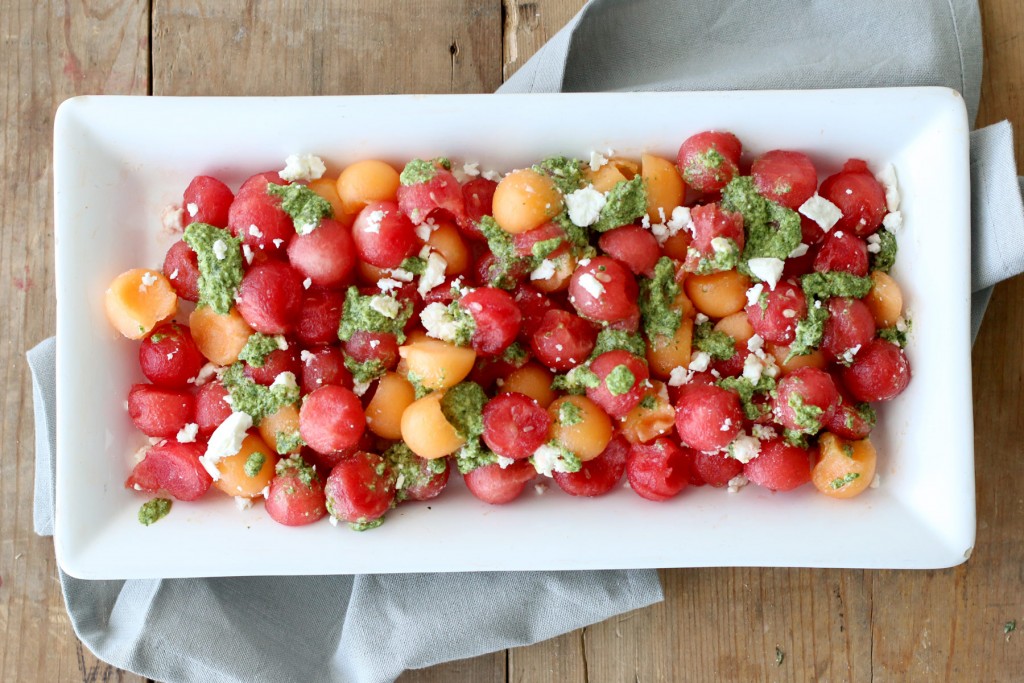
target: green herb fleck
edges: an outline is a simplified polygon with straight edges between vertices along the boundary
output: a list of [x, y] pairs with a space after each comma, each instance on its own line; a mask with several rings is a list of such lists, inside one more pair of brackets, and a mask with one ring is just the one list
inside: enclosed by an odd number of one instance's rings
[[[413, 312], [413, 303], [408, 300], [400, 301], [391, 296], [380, 294], [362, 295], [354, 285], [348, 289], [343, 309], [343, 314], [340, 322], [338, 336], [343, 341], [349, 341], [356, 331], [387, 333], [395, 335], [399, 344], [405, 341], [404, 329]], [[390, 315], [385, 315], [382, 310], [387, 311]]]
[[806, 403], [802, 394], [794, 390], [789, 396], [787, 401], [789, 406], [793, 411], [793, 421], [799, 427], [798, 431], [805, 434], [814, 434], [821, 430], [821, 419], [824, 412], [823, 409], [815, 405]]
[[[551, 471], [571, 473], [579, 471], [582, 467], [582, 462], [578, 456], [572, 451], [566, 448], [556, 440], [554, 438], [545, 445], [550, 449], [555, 451], [551, 461], [544, 461], [539, 468], [536, 455], [530, 457], [530, 461], [538, 472], [544, 472], [548, 469], [544, 465], [551, 464]], [[550, 450], [547, 454], [551, 455]]]
[[241, 239], [232, 236], [230, 232], [204, 223], [193, 223], [185, 229], [183, 239], [197, 255], [200, 274], [198, 282], [199, 295], [198, 306], [210, 306], [217, 313], [223, 315], [228, 314], [234, 304], [235, 295], [244, 273], [242, 255], [240, 249]]
[[709, 171], [713, 173], [713, 177], [716, 182], [723, 182], [728, 176], [722, 167], [726, 162], [725, 158], [715, 147], [711, 147], [705, 151], [689, 156], [682, 170], [683, 178], [689, 186], [699, 179], [704, 178]]
[[476, 382], [466, 381], [447, 389], [440, 402], [440, 407], [445, 418], [455, 429], [459, 436], [466, 440], [466, 444], [456, 452], [455, 456], [460, 472], [464, 474], [481, 466], [496, 462], [496, 456], [482, 444], [480, 437], [483, 432], [482, 410], [488, 399], [483, 390]]
[[408, 498], [408, 490], [425, 486], [433, 479], [435, 475], [443, 473], [447, 467], [447, 458], [441, 458], [427, 460], [417, 455], [403, 442], [397, 442], [386, 450], [383, 455], [384, 459], [396, 478], [396, 501], [400, 502]]
[[574, 224], [568, 216], [567, 210], [563, 210], [560, 214], [553, 219], [564, 231], [566, 238], [573, 247], [572, 251], [578, 260], [594, 257], [597, 253], [595, 249], [589, 244], [589, 234], [587, 229]]
[[430, 161], [421, 159], [413, 159], [407, 163], [400, 175], [400, 183], [404, 186], [410, 186], [427, 182], [433, 179], [437, 173], [437, 166], [434, 161]]
[[644, 396], [639, 405], [642, 408], [646, 410], [654, 410], [658, 405], [658, 400], [655, 394], [649, 393]]
[[583, 420], [582, 411], [576, 404], [569, 400], [560, 403], [558, 421], [561, 426], [572, 426], [581, 423]]
[[318, 478], [314, 468], [305, 462], [300, 454], [294, 454], [286, 458], [279, 460], [275, 469], [275, 474], [279, 477], [289, 477], [296, 478], [307, 488], [311, 487]]
[[528, 353], [519, 342], [512, 342], [505, 350], [502, 354], [501, 359], [505, 362], [517, 368], [522, 366], [528, 360]]
[[870, 278], [857, 276], [850, 273], [839, 271], [832, 271], [828, 272], [817, 272], [804, 275], [801, 279], [801, 284], [808, 302], [812, 299], [823, 300], [834, 297], [864, 298], [872, 288], [873, 282]]
[[912, 324], [910, 320], [906, 320], [901, 324], [898, 322], [895, 326], [881, 329], [878, 333], [878, 337], [905, 349], [908, 342], [908, 338], [912, 328]]
[[787, 444], [805, 449], [809, 447], [809, 441], [807, 435], [799, 431], [788, 429], [783, 429], [783, 437]]
[[754, 400], [755, 394], [771, 394], [776, 388], [776, 380], [766, 374], [762, 374], [757, 383], [753, 383], [750, 379], [742, 376], [736, 377], [726, 377], [717, 381], [717, 385], [738, 394], [747, 420], [756, 420], [764, 416], [770, 409], [768, 403], [757, 404]]
[[244, 473], [250, 478], [255, 478], [259, 473], [261, 471], [266, 460], [266, 454], [257, 451], [250, 454], [244, 465]]
[[549, 239], [540, 241], [533, 244], [531, 248], [531, 253], [536, 261], [533, 265], [539, 265], [539, 262], [547, 258], [562, 245], [566, 240], [562, 237], [554, 237]]
[[688, 264], [691, 260], [696, 262], [694, 272], [703, 275], [735, 269], [739, 266], [741, 252], [735, 241], [729, 238], [715, 238], [712, 240], [713, 254], [710, 258], [692, 247], [688, 248]]
[[605, 377], [605, 384], [609, 392], [613, 396], [621, 396], [631, 391], [636, 383], [636, 378], [626, 365], [620, 364], [613, 368], [609, 374]]
[[825, 324], [829, 317], [829, 312], [825, 306], [812, 303], [808, 308], [807, 316], [796, 324], [794, 341], [790, 346], [790, 352], [786, 360], [799, 356], [811, 354], [821, 343]]
[[600, 212], [598, 220], [589, 227], [596, 232], [605, 232], [621, 226], [631, 224], [646, 213], [647, 205], [647, 195], [641, 175], [630, 180], [618, 182], [606, 195], [606, 202]]
[[140, 509], [138, 515], [138, 521], [145, 526], [149, 526], [163, 518], [170, 512], [172, 505], [172, 500], [165, 498], [154, 498], [143, 504]]
[[275, 435], [276, 451], [282, 455], [290, 453], [294, 451], [302, 446], [306, 445], [298, 430], [289, 432], [285, 431], [277, 431]]
[[746, 264], [751, 258], [775, 258], [784, 260], [801, 242], [802, 234], [799, 214], [764, 197], [757, 192], [751, 176], [733, 178], [723, 190], [721, 207], [728, 211], [738, 211], [743, 215], [746, 237], [739, 270], [751, 276]]
[[252, 417], [254, 424], [258, 425], [266, 417], [274, 413], [283, 405], [295, 403], [300, 399], [299, 387], [279, 384], [270, 387], [259, 384], [244, 375], [244, 363], [236, 362], [222, 374], [221, 382], [230, 395], [232, 409], [237, 412], [244, 412]]
[[266, 189], [267, 194], [281, 197], [281, 207], [292, 219], [294, 228], [298, 234], [303, 235], [308, 234], [317, 228], [323, 218], [329, 218], [333, 217], [333, 211], [330, 203], [306, 186], [299, 184], [279, 185], [269, 182]]
[[354, 531], [361, 532], [376, 528], [380, 526], [384, 523], [385, 518], [383, 516], [374, 520], [366, 521], [364, 517], [363, 521], [351, 522], [348, 523], [349, 528]]
[[478, 228], [487, 240], [489, 249], [494, 257], [487, 274], [488, 280], [491, 285], [504, 289], [511, 289], [515, 287], [517, 277], [528, 269], [531, 261], [522, 257], [517, 252], [512, 235], [502, 229], [492, 217], [484, 216], [478, 224]]
[[399, 268], [408, 272], [414, 275], [423, 275], [426, 269], [427, 260], [416, 256], [405, 258], [400, 265]]
[[169, 336], [161, 333], [155, 333], [150, 336], [149, 341], [154, 344], [158, 343]]
[[890, 231], [883, 229], [875, 233], [879, 238], [879, 252], [871, 255], [871, 269], [888, 273], [894, 264], [896, 259], [898, 249], [895, 235]]
[[842, 451], [845, 456], [852, 459], [854, 456], [854, 450], [851, 444], [847, 443], [843, 443], [841, 446]]
[[615, 350], [623, 350], [641, 359], [645, 358], [646, 346], [642, 338], [637, 334], [622, 330], [605, 327], [598, 334], [594, 349], [591, 354], [590, 359], [594, 359], [604, 353]]
[[849, 473], [844, 476], [837, 478], [831, 481], [829, 485], [831, 489], [836, 490], [842, 488], [860, 477], [860, 473]]
[[549, 177], [563, 194], [568, 194], [580, 188], [583, 184], [583, 164], [580, 160], [561, 156], [557, 156], [548, 158], [533, 166], [532, 170], [539, 174]]
[[344, 364], [346, 368], [352, 374], [353, 380], [356, 384], [364, 384], [384, 375], [388, 369], [380, 359], [371, 359], [361, 362], [357, 361], [350, 356], [346, 355], [344, 359]]
[[412, 372], [408, 372], [406, 376], [407, 380], [413, 386], [415, 399], [419, 399], [433, 392], [433, 390], [424, 386], [422, 378]]
[[719, 360], [730, 360], [736, 353], [736, 340], [724, 332], [714, 330], [711, 321], [705, 321], [694, 328], [693, 346]]
[[555, 376], [552, 382], [552, 389], [578, 395], [585, 393], [587, 388], [597, 388], [601, 383], [600, 378], [586, 365], [580, 365], [564, 374]]
[[245, 345], [239, 354], [238, 358], [253, 367], [263, 367], [267, 356], [274, 351], [280, 349], [279, 341], [277, 337], [255, 332], [248, 339]]
[[674, 263], [670, 258], [662, 256], [655, 266], [653, 278], [645, 278], [641, 280], [639, 302], [644, 329], [649, 339], [659, 335], [670, 338], [675, 334], [682, 322], [682, 312], [674, 304], [681, 290], [676, 281], [676, 272]]

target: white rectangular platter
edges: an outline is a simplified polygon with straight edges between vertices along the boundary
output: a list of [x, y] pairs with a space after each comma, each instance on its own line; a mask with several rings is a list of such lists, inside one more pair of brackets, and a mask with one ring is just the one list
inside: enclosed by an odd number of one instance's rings
[[[55, 196], [58, 357], [56, 544], [60, 566], [72, 576], [93, 579], [204, 576], [711, 566], [776, 566], [938, 568], [963, 563], [975, 543], [975, 515], [969, 321], [970, 250], [968, 130], [964, 104], [956, 92], [939, 88], [628, 94], [411, 96], [285, 98], [165, 98], [79, 97], [62, 104], [55, 122]], [[178, 503], [168, 517], [148, 528], [137, 523], [137, 511], [145, 498], [124, 488], [133, 452], [145, 442], [122, 408], [130, 384], [140, 380], [136, 343], [119, 338], [104, 318], [102, 296], [111, 278], [130, 267], [158, 267], [174, 235], [162, 228], [161, 215], [196, 174], [217, 175], [234, 188], [251, 173], [282, 168], [287, 154], [318, 153], [334, 173], [352, 161], [374, 156], [400, 165], [410, 158], [444, 156], [504, 172], [556, 153], [587, 158], [592, 149], [635, 157], [645, 150], [673, 158], [683, 138], [705, 129], [729, 130], [741, 138], [747, 158], [776, 147], [808, 152], [824, 178], [851, 156], [866, 159], [875, 171], [892, 162], [899, 176], [904, 220], [896, 276], [915, 324], [908, 351], [914, 378], [905, 394], [879, 410], [879, 426], [871, 437], [879, 452], [880, 486], [846, 502], [821, 496], [810, 486], [781, 495], [751, 485], [734, 494], [704, 486], [661, 504], [644, 500], [622, 487], [598, 499], [572, 499], [552, 484], [543, 496], [531, 488], [514, 504], [492, 507], [473, 498], [457, 476], [439, 499], [400, 506], [379, 529], [361, 534], [323, 522], [297, 529], [277, 525], [259, 506], [239, 512], [231, 499], [214, 491], [199, 503]]]

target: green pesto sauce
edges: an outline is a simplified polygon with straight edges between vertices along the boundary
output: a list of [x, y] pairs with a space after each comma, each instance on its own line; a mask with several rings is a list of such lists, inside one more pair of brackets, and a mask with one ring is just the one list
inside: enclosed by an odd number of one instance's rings
[[519, 342], [512, 342], [505, 350], [502, 354], [501, 360], [511, 365], [516, 368], [518, 368], [525, 364], [528, 358], [528, 353]]
[[158, 333], [154, 333], [149, 337], [149, 341], [154, 344], [158, 343], [167, 337], [167, 334]]
[[657, 397], [653, 394], [649, 394], [645, 395], [639, 404], [640, 407], [646, 410], [651, 410], [655, 409], [658, 405], [658, 401]]
[[445, 315], [446, 320], [451, 321], [455, 326], [455, 333], [451, 341], [454, 345], [465, 347], [470, 345], [472, 338], [476, 331], [476, 321], [470, 312], [463, 308], [458, 300], [450, 303], [447, 307]]
[[426, 260], [417, 256], [408, 257], [402, 261], [399, 268], [405, 270], [414, 275], [423, 275], [426, 269]]
[[808, 448], [809, 445], [808, 435], [797, 430], [783, 429], [783, 438], [788, 445], [804, 448]]
[[724, 181], [726, 177], [726, 172], [722, 167], [725, 163], [726, 159], [716, 148], [712, 147], [704, 152], [690, 156], [682, 170], [683, 177], [687, 184], [693, 184], [695, 180], [707, 177], [710, 173], [716, 182]]
[[723, 209], [740, 212], [743, 216], [746, 237], [739, 270], [745, 274], [750, 275], [745, 263], [752, 258], [776, 258], [784, 260], [801, 242], [802, 234], [799, 214], [764, 197], [757, 192], [752, 177], [734, 177], [723, 190], [721, 205]]
[[406, 376], [407, 380], [413, 386], [415, 399], [419, 399], [433, 392], [433, 390], [424, 386], [421, 378], [413, 372], [408, 372]]
[[322, 219], [333, 217], [333, 210], [329, 202], [307, 187], [300, 184], [279, 185], [272, 183], [268, 183], [266, 191], [268, 195], [281, 197], [281, 208], [292, 218], [293, 226], [298, 234], [307, 234], [318, 227]]
[[572, 253], [576, 256], [577, 260], [582, 260], [586, 258], [593, 258], [598, 252], [591, 246], [589, 240], [589, 234], [587, 229], [574, 224], [569, 217], [567, 210], [564, 210], [552, 220], [563, 229], [568, 240], [572, 247]]
[[770, 409], [768, 404], [759, 404], [753, 401], [755, 394], [763, 394], [772, 395], [776, 387], [776, 379], [763, 374], [756, 384], [746, 377], [726, 377], [717, 381], [717, 385], [725, 389], [735, 392], [739, 396], [746, 418], [752, 420], [756, 420], [764, 416]]
[[644, 359], [646, 352], [646, 346], [642, 338], [637, 334], [622, 330], [605, 327], [598, 334], [594, 349], [589, 359], [593, 359], [604, 353], [615, 350], [623, 350], [639, 358]]
[[568, 194], [581, 188], [584, 180], [583, 167], [583, 162], [579, 160], [562, 156], [548, 158], [533, 166], [532, 170], [551, 179], [563, 194]]
[[847, 272], [835, 271], [828, 272], [817, 272], [804, 275], [801, 279], [802, 288], [809, 303], [811, 299], [823, 300], [833, 297], [847, 297], [860, 299], [866, 297], [873, 285], [873, 281], [867, 277], [860, 277]]
[[[183, 238], [196, 254], [200, 273], [198, 281], [199, 297], [197, 306], [210, 306], [216, 313], [226, 315], [233, 306], [236, 293], [244, 273], [242, 255], [240, 249], [241, 239], [233, 237], [230, 232], [204, 223], [193, 223], [185, 229]], [[222, 259], [218, 259], [215, 245], [221, 241], [225, 246]]]
[[[562, 462], [562, 467], [554, 471], [562, 471], [570, 473], [578, 472], [582, 467], [582, 462], [578, 456], [555, 439], [551, 439], [547, 445], [558, 450], [559, 454], [556, 456], [556, 460]], [[529, 460], [536, 467], [535, 457], [531, 456]]]
[[418, 159], [414, 159], [407, 163], [400, 175], [400, 183], [404, 186], [410, 186], [427, 182], [433, 179], [437, 173], [437, 167], [433, 161]]
[[319, 479], [314, 468], [305, 462], [301, 455], [297, 454], [293, 454], [287, 458], [282, 459], [276, 464], [275, 473], [278, 477], [290, 477], [298, 479], [307, 488], [312, 486], [314, 482]]
[[831, 481], [829, 485], [831, 489], [836, 490], [840, 489], [859, 478], [861, 474], [857, 473], [849, 473], [844, 476], [837, 478]]
[[148, 501], [141, 506], [138, 515], [138, 521], [145, 526], [149, 526], [163, 518], [170, 512], [172, 505], [172, 500], [165, 498], [155, 498]]
[[888, 230], [882, 229], [876, 233], [880, 239], [880, 251], [876, 254], [871, 254], [871, 269], [888, 273], [894, 264], [896, 259], [898, 249], [895, 235]]
[[285, 431], [279, 431], [275, 433], [276, 445], [276, 451], [282, 455], [289, 453], [302, 446], [306, 445], [298, 430], [289, 432]]
[[631, 224], [646, 213], [647, 205], [647, 194], [641, 176], [637, 176], [631, 180], [618, 182], [606, 195], [606, 202], [600, 212], [598, 220], [589, 227], [596, 232], [605, 232], [621, 226]]
[[699, 350], [707, 353], [714, 358], [720, 360], [730, 360], [736, 353], [736, 343], [734, 338], [721, 331], [714, 331], [711, 321], [706, 321], [696, 326], [694, 334], [693, 346]]
[[396, 442], [384, 452], [383, 457], [396, 478], [396, 500], [400, 502], [408, 498], [408, 489], [419, 488], [427, 485], [433, 478], [437, 474], [443, 473], [447, 467], [447, 458], [441, 458], [430, 460], [426, 460], [418, 456], [403, 442]]
[[467, 443], [455, 453], [456, 464], [461, 474], [465, 474], [480, 467], [496, 463], [497, 461], [497, 455], [488, 449], [482, 442], [479, 437], [467, 442]]
[[266, 417], [274, 413], [283, 405], [296, 403], [300, 397], [299, 388], [279, 385], [270, 387], [259, 384], [244, 375], [244, 364], [236, 362], [223, 374], [221, 381], [231, 396], [231, 407], [236, 412], [243, 412], [251, 416], [256, 426]]
[[380, 526], [384, 523], [385, 519], [382, 515], [382, 517], [369, 521], [364, 520], [355, 522], [349, 522], [348, 525], [351, 530], [361, 532], [373, 529]]
[[626, 365], [622, 364], [613, 368], [611, 372], [605, 377], [605, 384], [609, 392], [613, 396], [620, 396], [625, 394], [632, 390], [636, 382], [636, 378]]
[[829, 317], [828, 309], [823, 305], [817, 306], [810, 302], [806, 317], [798, 322], [795, 329], [795, 338], [790, 347], [790, 351], [787, 360], [795, 357], [812, 353], [821, 343], [823, 335], [824, 325]]
[[[854, 408], [854, 412], [870, 427], [868, 428], [873, 428], [877, 421], [877, 416], [873, 407], [867, 402], [857, 404]], [[853, 429], [855, 425], [854, 414], [851, 412], [847, 412], [844, 422], [847, 429]]]
[[732, 270], [738, 267], [740, 262], [740, 251], [734, 240], [727, 238], [723, 238], [727, 244], [726, 249], [714, 250], [712, 257], [702, 255], [692, 247], [688, 248], [688, 256], [693, 256], [698, 259], [695, 272], [700, 275], [705, 275], [717, 272]]
[[561, 426], [572, 426], [581, 423], [583, 420], [582, 411], [576, 404], [570, 401], [566, 401], [560, 404], [559, 409], [558, 421]]
[[503, 230], [491, 216], [484, 216], [478, 224], [478, 228], [487, 240], [489, 249], [493, 255], [494, 259], [488, 273], [488, 280], [491, 285], [504, 289], [514, 289], [516, 282], [516, 276], [528, 267], [528, 261], [520, 257], [516, 251], [512, 235]]
[[675, 307], [674, 303], [681, 290], [676, 281], [675, 265], [670, 258], [662, 256], [655, 266], [653, 278], [643, 278], [640, 283], [640, 296], [639, 303], [644, 329], [649, 340], [658, 335], [671, 338], [682, 323], [682, 312]]
[[378, 359], [371, 359], [360, 363], [350, 356], [346, 355], [344, 359], [344, 365], [351, 373], [355, 383], [360, 384], [367, 383], [385, 374], [387, 370], [383, 362]]
[[238, 359], [246, 362], [251, 366], [259, 368], [265, 364], [266, 358], [269, 354], [280, 348], [277, 338], [274, 336], [265, 335], [261, 333], [255, 332], [248, 339], [245, 345], [239, 354]]
[[601, 380], [587, 365], [581, 365], [562, 375], [556, 375], [553, 379], [551, 387], [558, 391], [563, 391], [570, 394], [579, 395], [584, 394], [587, 388], [596, 388], [600, 386]]
[[800, 433], [813, 435], [821, 430], [821, 420], [824, 411], [820, 407], [810, 404], [805, 403], [802, 395], [795, 391], [789, 395], [788, 404], [794, 413], [794, 421], [799, 428]]
[[338, 335], [342, 341], [348, 341], [356, 331], [387, 333], [395, 335], [399, 343], [405, 342], [404, 329], [413, 312], [413, 304], [410, 300], [398, 301], [399, 309], [394, 318], [389, 318], [372, 307], [374, 299], [397, 301], [394, 297], [382, 294], [362, 295], [355, 286], [348, 288], [345, 300]]
[[244, 465], [244, 473], [250, 478], [255, 478], [262, 469], [266, 461], [266, 454], [257, 451], [250, 454]]
[[902, 332], [895, 326], [881, 329], [878, 333], [878, 337], [905, 349], [908, 342], [908, 338], [912, 329], [912, 323], [908, 318], [905, 322], [905, 328]]
[[565, 242], [564, 238], [560, 237], [554, 237], [547, 240], [540, 241], [533, 244], [531, 248], [531, 253], [536, 261], [536, 265], [539, 265], [539, 262], [547, 258]]
[[469, 381], [464, 381], [448, 389], [440, 402], [440, 407], [445, 418], [456, 430], [461, 437], [469, 441], [480, 436], [483, 432], [482, 410], [488, 399], [479, 384]]
[[854, 450], [851, 444], [847, 443], [843, 443], [841, 446], [841, 449], [844, 455], [849, 458], [854, 458]]

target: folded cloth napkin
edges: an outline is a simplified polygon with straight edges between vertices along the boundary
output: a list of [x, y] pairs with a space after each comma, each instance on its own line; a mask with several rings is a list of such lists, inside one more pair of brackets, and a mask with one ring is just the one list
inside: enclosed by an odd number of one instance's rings
[[[393, 680], [401, 671], [534, 642], [662, 599], [653, 571], [231, 578], [136, 581], [80, 581], [60, 573], [67, 606], [76, 633], [100, 659], [162, 681], [246, 681], [373, 682]], [[594, 0], [512, 77], [500, 92], [538, 92], [596, 90], [674, 90], [942, 85], [960, 90], [974, 119], [979, 98], [982, 54], [978, 7], [966, 0], [862, 0], [838, 4], [830, 1], [708, 0], [681, 4], [672, 0]], [[1024, 218], [1008, 123], [972, 133], [972, 166], [975, 310], [977, 323], [993, 284], [1024, 270]], [[36, 532], [53, 533], [54, 343], [49, 339], [30, 351], [36, 414]]]

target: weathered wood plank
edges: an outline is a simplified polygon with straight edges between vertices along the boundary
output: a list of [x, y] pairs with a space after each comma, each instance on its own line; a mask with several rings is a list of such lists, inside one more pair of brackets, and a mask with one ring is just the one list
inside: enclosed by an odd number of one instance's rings
[[504, 683], [506, 679], [506, 650], [473, 658], [451, 662], [424, 669], [407, 671], [398, 678], [396, 683]]
[[533, 0], [503, 0], [504, 27], [503, 48], [503, 76], [507, 79], [520, 67], [583, 7], [585, 0], [547, 0], [538, 2]]
[[198, 4], [181, 0], [155, 0], [153, 18], [153, 94], [194, 95], [306, 95], [411, 93], [489, 92], [501, 83], [500, 5], [469, 0], [435, 0], [413, 3], [396, 1], [339, 3], [290, 1], [277, 3], [226, 2]]
[[54, 332], [52, 197], [52, 121], [57, 105], [68, 96], [87, 93], [146, 94], [148, 85], [148, 4], [138, 0], [46, 3], [4, 0], [0, 5], [0, 81], [4, 125], [0, 146], [0, 290], [5, 315], [0, 318], [0, 370], [3, 389], [0, 417], [0, 541], [0, 667], [0, 681], [126, 681], [140, 683], [146, 680], [98, 662], [74, 637], [65, 609], [57, 579], [52, 540], [36, 537], [32, 530], [32, 493], [34, 460], [32, 396], [24, 352]]

